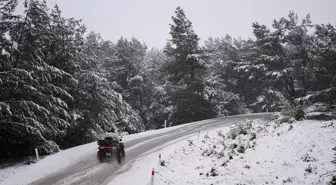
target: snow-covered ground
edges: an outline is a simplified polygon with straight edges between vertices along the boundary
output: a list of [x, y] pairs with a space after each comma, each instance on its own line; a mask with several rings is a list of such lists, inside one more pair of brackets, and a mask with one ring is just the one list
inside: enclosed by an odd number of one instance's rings
[[22, 163], [17, 163], [19, 164], [16, 164], [12, 166], [1, 169], [0, 170], [0, 184], [1, 184], [3, 180], [8, 178], [15, 174], [20, 172], [24, 170], [29, 167], [29, 166]]
[[[97, 145], [96, 141], [91, 143], [64, 150], [52, 155], [46, 157], [41, 160], [37, 163], [30, 165], [19, 164], [9, 167], [0, 169], [0, 184], [24, 184], [28, 182], [32, 182], [48, 175], [55, 172], [66, 168], [80, 162], [85, 156], [94, 155], [93, 153], [96, 153], [97, 149]], [[123, 136], [123, 141], [126, 142], [142, 138], [159, 134], [163, 134], [192, 124], [201, 124], [207, 122], [211, 122], [216, 119], [209, 119], [211, 120], [206, 120], [167, 128], [149, 131], [144, 132], [136, 134], [129, 135]], [[132, 147], [130, 147], [125, 151], [131, 150], [140, 145], [146, 142], [150, 142], [152, 140], [148, 140], [141, 142]]]
[[[231, 129], [227, 127], [201, 134], [199, 139], [195, 136], [143, 157], [133, 164], [132, 168], [127, 172], [116, 177], [110, 184], [128, 185], [129, 184], [148, 185], [150, 181], [152, 167], [155, 168], [155, 184], [166, 185], [196, 184], [195, 185], [224, 184], [228, 185], [249, 184], [285, 184], [300, 185], [317, 184], [315, 185], [327, 184], [336, 174], [336, 165], [330, 161], [335, 160], [336, 144], [336, 134], [335, 121], [304, 121], [294, 122], [294, 124], [270, 122], [259, 120], [252, 121], [247, 121]], [[160, 152], [165, 162], [165, 166], [158, 165], [158, 156]]]

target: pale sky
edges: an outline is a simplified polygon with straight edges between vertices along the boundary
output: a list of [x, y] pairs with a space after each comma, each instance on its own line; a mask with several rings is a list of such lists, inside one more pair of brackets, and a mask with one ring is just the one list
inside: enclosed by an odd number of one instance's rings
[[202, 40], [201, 44], [209, 37], [221, 37], [228, 34], [234, 37], [240, 37], [244, 38], [253, 37], [252, 30], [252, 22], [257, 21], [270, 27], [273, 19], [287, 16], [290, 10], [294, 10], [301, 18], [310, 12], [313, 23], [329, 23], [336, 24], [336, 0], [47, 0], [49, 7], [58, 4], [64, 16], [69, 17], [74, 17], [78, 19], [82, 19], [89, 31], [94, 31], [100, 33], [105, 40], [109, 39], [115, 42], [122, 36], [128, 38], [134, 37], [144, 42], [150, 47], [154, 47], [163, 48], [169, 37], [169, 24], [173, 22], [171, 19], [177, 6], [181, 7], [193, 24], [194, 30]]

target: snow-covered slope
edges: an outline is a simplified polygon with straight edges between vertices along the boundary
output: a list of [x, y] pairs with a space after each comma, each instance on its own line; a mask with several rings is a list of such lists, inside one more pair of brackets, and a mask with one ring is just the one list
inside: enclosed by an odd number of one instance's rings
[[[144, 157], [134, 164], [131, 170], [118, 176], [110, 183], [122, 185], [130, 184], [147, 185], [150, 181], [150, 175], [152, 167], [156, 169], [155, 180], [155, 184], [163, 185], [168, 184], [172, 185], [191, 184], [199, 185], [204, 184], [224, 184], [228, 185], [247, 184], [290, 184], [294, 185], [323, 184], [327, 184], [336, 174], [336, 165], [331, 162], [335, 160], [336, 140], [336, 130], [334, 121], [302, 121], [291, 124], [284, 123], [280, 124], [273, 122], [266, 122], [259, 120], [251, 122], [246, 122], [232, 129], [228, 127], [201, 134], [200, 139], [196, 136], [192, 137], [187, 140], [183, 141]], [[165, 162], [165, 166], [158, 166], [158, 154], [161, 153]]]
[[3, 181], [8, 178], [14, 175], [15, 174], [20, 172], [28, 168], [30, 166], [23, 164], [25, 163], [20, 163], [4, 168], [0, 169], [0, 184], [2, 184], [2, 180]]

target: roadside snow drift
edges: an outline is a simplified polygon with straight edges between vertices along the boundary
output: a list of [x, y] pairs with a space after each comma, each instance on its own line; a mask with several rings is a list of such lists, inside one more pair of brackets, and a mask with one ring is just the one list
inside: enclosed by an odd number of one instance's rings
[[1, 184], [3, 180], [9, 178], [7, 177], [11, 177], [11, 176], [24, 170], [30, 166], [23, 164], [17, 164], [6, 168], [0, 169], [0, 184]]
[[[336, 165], [331, 161], [335, 160], [336, 140], [336, 130], [334, 121], [306, 121], [294, 122], [293, 124], [262, 121], [263, 120], [247, 121], [238, 124], [234, 127], [228, 128], [228, 127], [201, 134], [200, 138], [195, 136], [140, 159], [135, 163], [130, 171], [120, 175], [113, 180], [111, 184], [127, 185], [132, 184], [145, 185], [149, 184], [151, 169], [155, 167], [155, 184], [185, 185], [183, 184], [207, 185], [211, 184], [216, 185], [259, 184], [282, 184], [303, 185], [314, 184], [319, 185], [324, 184], [328, 184], [336, 173]], [[158, 153], [162, 154], [164, 161], [164, 166], [158, 165]]]

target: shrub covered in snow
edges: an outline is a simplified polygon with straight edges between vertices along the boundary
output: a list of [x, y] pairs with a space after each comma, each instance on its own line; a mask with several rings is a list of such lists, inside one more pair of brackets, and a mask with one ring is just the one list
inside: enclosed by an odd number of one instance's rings
[[[230, 127], [230, 131], [224, 134], [221, 130], [217, 130], [217, 137], [211, 137], [207, 134], [204, 134], [204, 140], [201, 142], [206, 146], [199, 147], [202, 151], [202, 156], [207, 157], [212, 157], [223, 162], [220, 162], [222, 166], [227, 166], [228, 162], [241, 154], [244, 154], [246, 150], [253, 149], [256, 145], [256, 138], [258, 137], [258, 133], [262, 134], [264, 130], [262, 125], [265, 125], [265, 122], [259, 121], [257, 122], [249, 120], [245, 120], [235, 124]], [[189, 146], [193, 147], [195, 146], [190, 145], [190, 140], [189, 142]], [[215, 144], [206, 144], [213, 142]]]
[[[212, 184], [216, 185], [223, 184], [296, 184], [296, 185], [332, 183], [333, 174], [336, 170], [336, 166], [330, 162], [334, 159], [334, 152], [330, 149], [335, 147], [332, 143], [336, 142], [335, 132], [331, 121], [321, 125], [321, 123], [305, 121], [295, 122], [291, 124], [287, 123], [269, 122], [261, 120], [245, 120], [234, 125], [224, 131], [223, 129], [204, 134], [202, 142], [190, 139], [185, 144], [183, 148], [175, 148], [175, 154], [180, 154], [172, 156], [167, 162], [170, 169], [174, 169], [174, 172], [165, 172], [161, 179], [169, 179], [169, 183], [165, 180], [159, 180], [161, 184], [171, 184], [175, 185], [180, 184]], [[182, 172], [183, 176], [175, 177]]]
[[293, 115], [296, 120], [302, 120], [304, 118], [305, 114], [305, 113], [302, 107], [300, 106], [298, 106], [294, 108], [294, 115]]
[[252, 126], [252, 121], [248, 120], [246, 120], [241, 122], [240, 122], [231, 127], [231, 128], [230, 132], [229, 132], [227, 137], [234, 140], [238, 135], [247, 135]]
[[294, 107], [286, 106], [288, 107], [283, 107], [283, 108], [280, 114], [276, 114], [277, 118], [276, 119], [277, 122], [281, 124], [282, 123], [292, 123], [296, 120], [301, 120], [305, 117], [305, 113], [302, 106], [298, 106]]
[[296, 99], [296, 102], [300, 102], [305, 105], [308, 105], [306, 109], [309, 112], [322, 112], [335, 110], [335, 106], [336, 88], [334, 87], [333, 87], [320, 91], [312, 92], [305, 96], [300, 98]]
[[47, 141], [46, 143], [41, 146], [38, 147], [39, 153], [41, 155], [46, 155], [55, 153], [59, 151], [60, 149], [59, 147], [55, 142], [51, 141]]
[[304, 111], [307, 113], [316, 112], [326, 112], [330, 110], [330, 105], [326, 104], [327, 103], [318, 102], [316, 103], [305, 107]]
[[336, 119], [336, 112], [313, 112], [306, 114], [305, 118], [307, 119], [318, 120], [332, 120]]

